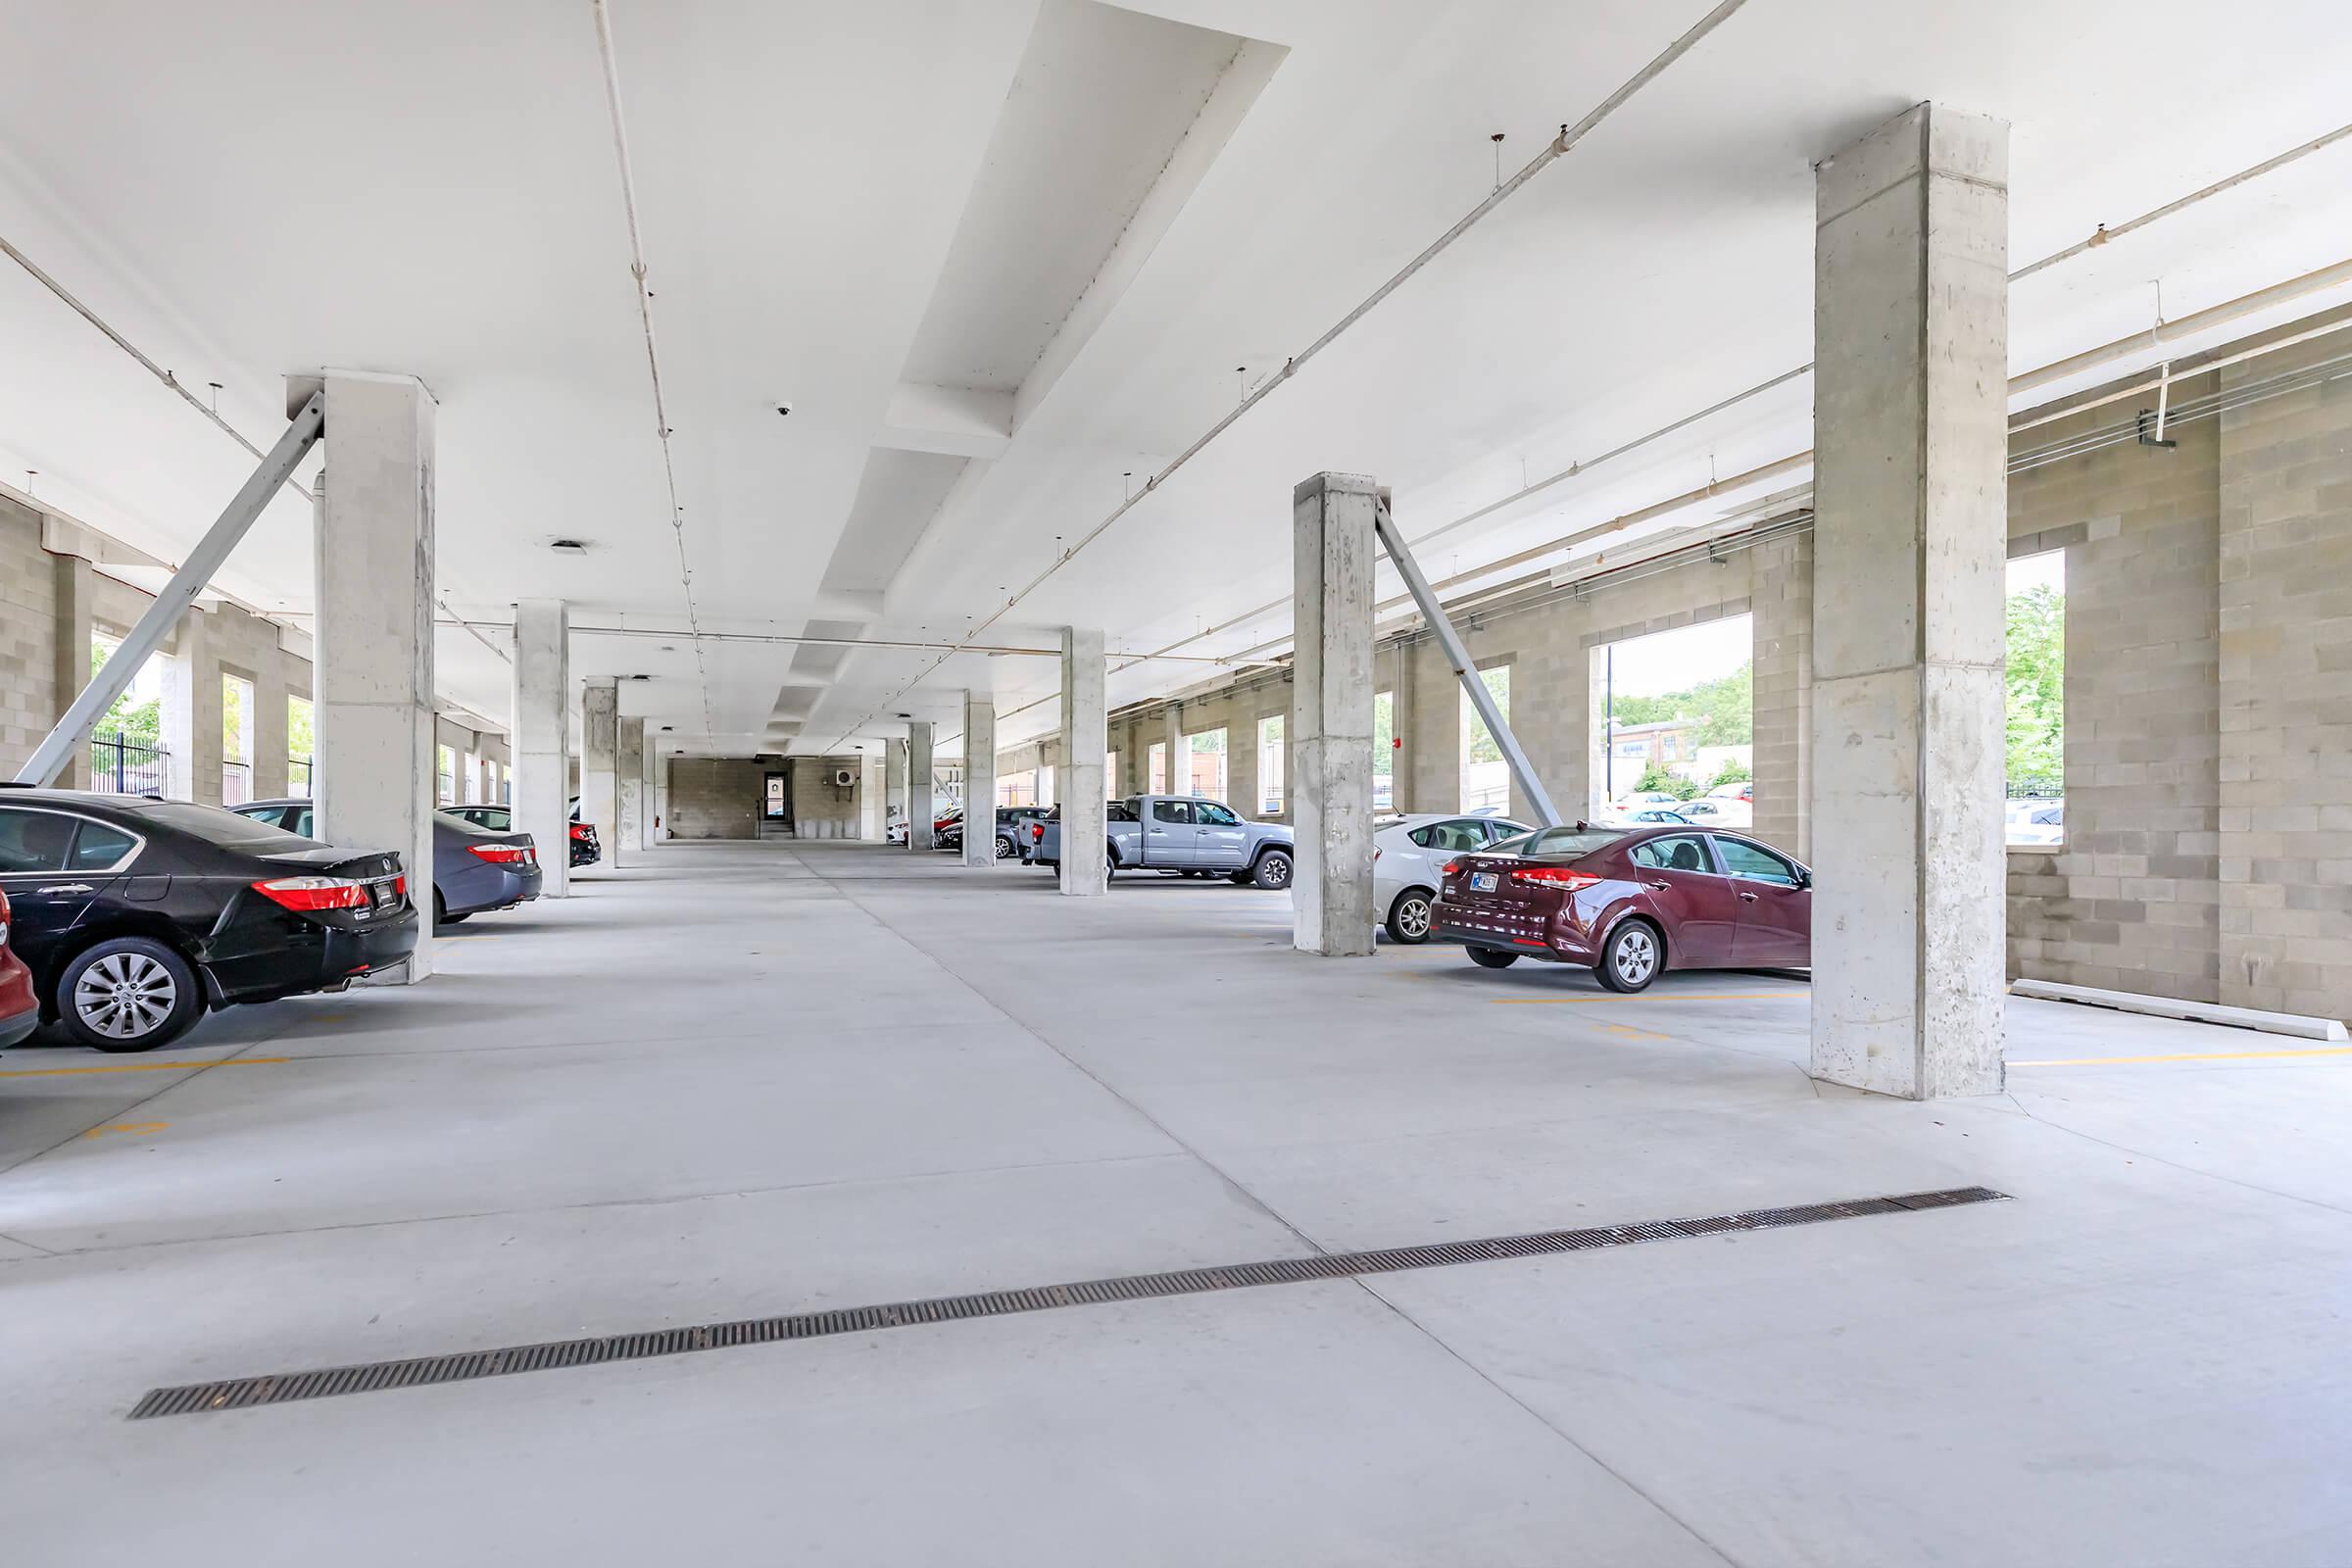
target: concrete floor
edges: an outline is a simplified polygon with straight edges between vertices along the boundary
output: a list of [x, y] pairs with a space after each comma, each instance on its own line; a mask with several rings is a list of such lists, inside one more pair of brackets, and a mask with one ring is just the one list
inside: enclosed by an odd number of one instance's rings
[[[1560, 968], [1478, 972], [1445, 947], [1334, 962], [1289, 952], [1286, 899], [1213, 884], [1120, 880], [1105, 901], [1059, 900], [1044, 875], [848, 845], [676, 846], [562, 903], [453, 931], [433, 983], [230, 1012], [153, 1062], [40, 1044], [0, 1056], [0, 1558], [42, 1568], [161, 1557], [206, 1564], [1070, 1563], [2315, 1565], [2352, 1561], [2352, 1370], [2344, 1322], [2352, 1271], [2352, 1059], [2286, 1040], [2044, 1004], [2011, 1003], [2009, 1095], [1920, 1106], [1817, 1086], [1804, 1074], [1805, 986], [1766, 975], [1677, 976], [1627, 1000]], [[122, 1417], [155, 1384], [1220, 1262], [1975, 1184], [2014, 1194], [2007, 1203], [1318, 1284], [1033, 1314], [151, 1422]]]

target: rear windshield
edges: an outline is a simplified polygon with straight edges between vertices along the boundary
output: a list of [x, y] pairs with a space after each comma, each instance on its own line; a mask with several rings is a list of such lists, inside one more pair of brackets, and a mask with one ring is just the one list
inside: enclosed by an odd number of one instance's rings
[[182, 802], [151, 802], [130, 807], [142, 820], [181, 831], [222, 848], [248, 850], [258, 853], [281, 853], [293, 845], [309, 846], [312, 841], [245, 815], [220, 808]]
[[1106, 820], [1116, 822], [1134, 822], [1139, 820], [1137, 800], [1132, 798], [1128, 800], [1106, 803]]
[[1507, 853], [1529, 856], [1579, 858], [1594, 853], [1626, 836], [1623, 830], [1562, 827], [1543, 830], [1519, 840], [1506, 841]]

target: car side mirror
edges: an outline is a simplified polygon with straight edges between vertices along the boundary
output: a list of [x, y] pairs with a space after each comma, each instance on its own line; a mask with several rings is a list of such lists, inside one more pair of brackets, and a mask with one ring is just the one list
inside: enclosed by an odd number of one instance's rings
[[1813, 877], [1810, 871], [1801, 868], [1796, 871], [1795, 885], [1799, 890], [1809, 889], [1813, 883]]

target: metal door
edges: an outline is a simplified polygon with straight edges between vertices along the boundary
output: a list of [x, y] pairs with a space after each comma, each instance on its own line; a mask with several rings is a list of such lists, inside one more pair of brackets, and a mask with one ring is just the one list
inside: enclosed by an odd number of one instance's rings
[[1635, 846], [1628, 855], [1633, 871], [1664, 924], [1670, 961], [1679, 967], [1720, 965], [1730, 963], [1738, 933], [1740, 905], [1729, 878], [1719, 873], [1702, 833], [1656, 838]]
[[1149, 868], [1192, 869], [1198, 866], [1198, 829], [1190, 801], [1163, 799], [1152, 800], [1148, 819], [1143, 824], [1143, 865]]
[[1249, 829], [1231, 809], [1215, 803], [1196, 802], [1193, 809], [1197, 824], [1198, 865], [1218, 870], [1239, 870], [1248, 864]]

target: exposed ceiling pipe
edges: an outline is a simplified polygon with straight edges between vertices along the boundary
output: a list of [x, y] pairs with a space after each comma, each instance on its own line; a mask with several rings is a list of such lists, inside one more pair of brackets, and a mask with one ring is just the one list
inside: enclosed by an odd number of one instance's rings
[[2113, 228], [2100, 225], [2089, 238], [2051, 254], [2010, 275], [2013, 282], [2110, 242], [2127, 234], [2275, 171], [2352, 136], [2352, 124], [2347, 124], [2198, 190]]
[[2127, 359], [2141, 352], [2158, 352], [2219, 326], [2345, 283], [2352, 283], [2352, 257], [2249, 294], [2185, 316], [2012, 378], [2009, 384], [2010, 395], [2038, 389]]
[[[2266, 336], [2249, 345], [2222, 353], [2195, 356], [2172, 363], [2171, 378], [2177, 380], [2231, 366], [2352, 328], [2352, 304], [2324, 312], [2320, 322], [2279, 336]], [[2157, 389], [2159, 377], [2133, 377], [2063, 399], [2016, 416], [2011, 422], [2012, 434], [2066, 418], [2094, 407]]]
[[[1534, 158], [1335, 323], [1270, 376], [1101, 520], [975, 626], [969, 635], [976, 639], [1136, 507], [1323, 351], [1534, 177], [1578, 145], [1593, 129], [1738, 11], [1747, 0], [1722, 0], [1705, 16], [1573, 125], [1568, 125]], [[843, 732], [832, 745], [835, 749], [945, 664], [949, 653]]]
[[707, 740], [715, 752], [715, 733], [710, 682], [684, 532], [683, 512], [678, 496], [675, 466], [653, 318], [652, 296], [637, 208], [608, 0], [591, 0], [605, 83], [631, 260], [630, 269], [650, 376], [662, 462], [686, 610], [696, 653]]
[[[1429, 530], [1409, 542], [1416, 548], [1652, 444], [1690, 425], [1766, 393], [1810, 372], [1814, 366], [1809, 362], [1683, 417], [1639, 436], [1593, 458], [1573, 463], [1510, 494]], [[2352, 125], [2343, 126], [2111, 228], [2103, 227], [2090, 239], [2047, 255], [2008, 274], [2012, 283], [2182, 211], [2352, 136]], [[1170, 644], [1158, 652], [1168, 652], [1282, 608], [1290, 601], [1280, 599], [1228, 617], [1225, 621]]]
[[[210, 406], [196, 396], [169, 370], [144, 352], [9, 240], [0, 235], [0, 250], [185, 403], [239, 445], [258, 464], [265, 456], [263, 450]], [[314, 496], [296, 477], [288, 477], [283, 487], [302, 500], [307, 510], [314, 505]], [[471, 634], [503, 662], [512, 662], [505, 651], [475, 633]], [[435, 606], [454, 615], [446, 597], [436, 594]]]
[[[946, 650], [1001, 656], [1060, 658], [1061, 649], [927, 640], [709, 631], [698, 634], [710, 642], [935, 651]], [[682, 640], [694, 634], [680, 630], [652, 627], [601, 627], [574, 623], [568, 627], [571, 635]], [[1116, 657], [1221, 665], [1247, 664], [1254, 662], [1237, 655], [1178, 655], [1156, 656], [1120, 653]], [[437, 619], [435, 624], [513, 631], [513, 622], [477, 619]]]

